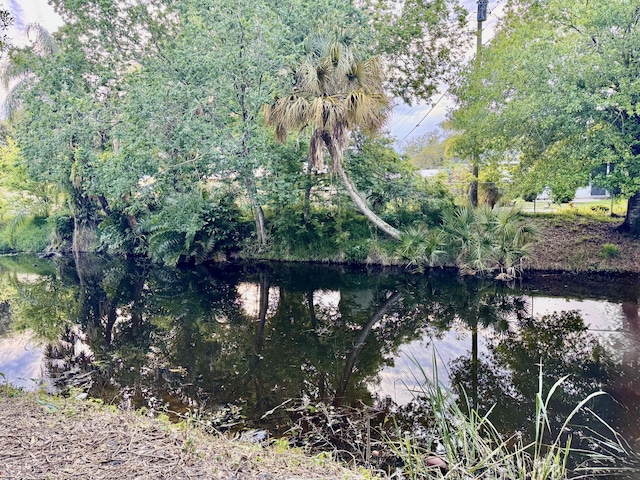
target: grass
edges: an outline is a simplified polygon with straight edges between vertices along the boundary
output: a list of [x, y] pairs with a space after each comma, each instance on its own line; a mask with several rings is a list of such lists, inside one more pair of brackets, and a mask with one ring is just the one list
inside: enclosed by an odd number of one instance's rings
[[[620, 221], [619, 218], [625, 216], [627, 207], [627, 200], [622, 198], [615, 198], [612, 205], [611, 199], [605, 199], [588, 201], [572, 202], [564, 204], [556, 204], [549, 201], [535, 201], [535, 216], [558, 216], [573, 219], [577, 216], [586, 217], [596, 219], [603, 221]], [[522, 211], [530, 214], [534, 213], [534, 202], [523, 202], [521, 205]], [[613, 215], [610, 213], [613, 209]]]
[[[426, 398], [434, 415], [434, 425], [429, 438], [424, 442], [398, 431], [399, 440], [388, 440], [395, 452], [404, 462], [405, 474], [409, 479], [435, 478], [446, 480], [489, 478], [503, 478], [523, 480], [564, 480], [573, 475], [596, 475], [611, 471], [616, 459], [628, 455], [625, 444], [605, 422], [594, 414], [611, 435], [607, 437], [595, 433], [598, 443], [605, 446], [608, 452], [614, 452], [615, 456], [573, 448], [569, 425], [579, 412], [589, 411], [587, 407], [591, 400], [606, 393], [602, 392], [592, 393], [579, 403], [566, 418], [557, 434], [553, 437], [548, 409], [552, 395], [566, 382], [567, 377], [560, 378], [547, 393], [543, 391], [543, 370], [541, 365], [538, 376], [538, 391], [536, 395], [535, 428], [535, 439], [528, 443], [516, 435], [505, 439], [490, 422], [491, 411], [481, 417], [471, 407], [468, 397], [457, 398], [439, 383], [437, 369], [431, 380], [416, 362], [422, 375], [421, 386], [416, 393], [421, 398]], [[570, 471], [567, 463], [572, 456], [584, 459], [583, 463]], [[447, 465], [445, 469], [434, 464], [442, 461]], [[420, 445], [437, 446], [424, 447]]]
[[600, 256], [605, 259], [608, 259], [616, 257], [620, 254], [620, 250], [618, 246], [613, 244], [608, 243], [601, 246]]

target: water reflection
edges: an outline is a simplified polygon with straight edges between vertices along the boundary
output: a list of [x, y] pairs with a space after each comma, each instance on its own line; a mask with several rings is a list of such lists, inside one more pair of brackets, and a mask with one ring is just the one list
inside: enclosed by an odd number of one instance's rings
[[[627, 282], [625, 288], [614, 288], [609, 278], [608, 297], [594, 294], [599, 304], [618, 309], [618, 315], [598, 319], [598, 330], [614, 330], [605, 334], [593, 331], [581, 312], [571, 310], [532, 315], [545, 301], [534, 292], [541, 289], [548, 299], [549, 278], [513, 288], [476, 278], [462, 278], [439, 270], [427, 276], [407, 275], [403, 272], [285, 265], [217, 266], [187, 272], [87, 257], [74, 264], [61, 260], [51, 263], [27, 257], [4, 258], [0, 263], [4, 320], [10, 305], [12, 329], [32, 331], [42, 342], [44, 378], [60, 389], [76, 386], [107, 402], [125, 406], [174, 411], [218, 409], [231, 405], [242, 407], [228, 423], [257, 419], [292, 397], [346, 406], [380, 403], [397, 386], [402, 354], [410, 345], [420, 366], [430, 374], [432, 347], [441, 355], [440, 377], [459, 392], [465, 391], [480, 414], [497, 405], [490, 418], [503, 432], [527, 432], [532, 424], [539, 363], [544, 365], [546, 391], [558, 378], [568, 375], [567, 383], [558, 391], [551, 404], [552, 417], [558, 421], [591, 392], [604, 387], [612, 396], [600, 397], [589, 406], [632, 441], [640, 437], [640, 403], [638, 285]], [[410, 424], [426, 423], [428, 415], [419, 399], [401, 408]], [[8, 371], [6, 356], [0, 356], [0, 371]], [[566, 283], [562, 283], [561, 295], [571, 295]], [[592, 416], [579, 419], [590, 427]]]

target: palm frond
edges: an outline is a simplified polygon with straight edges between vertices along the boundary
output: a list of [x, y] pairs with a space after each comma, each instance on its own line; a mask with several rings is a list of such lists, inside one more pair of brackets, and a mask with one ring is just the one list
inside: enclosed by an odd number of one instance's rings
[[269, 108], [265, 108], [265, 122], [275, 127], [278, 140], [283, 141], [287, 133], [294, 128], [300, 129], [307, 125], [330, 132], [336, 131], [343, 132], [358, 127], [371, 131], [377, 130], [386, 122], [391, 102], [384, 92], [384, 81], [382, 65], [379, 59], [373, 58], [361, 61], [356, 50], [330, 36], [317, 35], [309, 38], [304, 44], [308, 54], [295, 71], [295, 84], [288, 96], [277, 99]]
[[54, 55], [57, 51], [57, 46], [52, 35], [45, 27], [38, 23], [31, 23], [26, 26], [26, 31], [27, 37], [31, 40], [33, 37], [33, 48], [36, 53], [41, 56], [47, 56]]

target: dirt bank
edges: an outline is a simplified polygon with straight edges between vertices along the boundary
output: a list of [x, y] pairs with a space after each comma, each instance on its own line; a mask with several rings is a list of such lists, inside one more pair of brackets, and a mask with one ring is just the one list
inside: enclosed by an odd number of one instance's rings
[[116, 411], [86, 401], [57, 399], [53, 397], [20, 393], [9, 396], [0, 393], [0, 479], [228, 479], [232, 480], [255, 479], [264, 480], [313, 478], [324, 479], [363, 478], [356, 473], [340, 466], [327, 458], [306, 456], [290, 449], [239, 442], [220, 436], [206, 435], [194, 428], [172, 425], [157, 419], [146, 418], [128, 412]]
[[528, 220], [535, 226], [538, 232], [538, 237], [526, 266], [534, 270], [584, 272], [599, 271], [640, 273], [640, 240], [618, 232], [617, 227], [621, 224], [621, 219], [609, 222], [582, 217], [569, 218], [548, 216], [549, 217], [532, 217]]

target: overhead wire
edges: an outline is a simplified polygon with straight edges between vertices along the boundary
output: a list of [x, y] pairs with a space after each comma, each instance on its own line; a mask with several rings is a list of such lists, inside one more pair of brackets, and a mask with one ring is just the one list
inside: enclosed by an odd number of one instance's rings
[[[421, 126], [421, 124], [427, 117], [437, 106], [447, 94], [451, 88], [450, 84], [445, 91], [435, 103], [431, 107], [414, 127], [397, 143], [401, 143], [400, 144], [406, 140], [415, 130]], [[406, 114], [401, 117], [397, 121], [392, 122], [392, 126], [400, 122], [400, 120], [405, 118], [416, 108], [414, 107]], [[501, 18], [494, 14], [495, 6], [488, 14], [493, 15], [499, 19]], [[476, 55], [474, 53], [469, 61], [473, 61]], [[491, 40], [487, 39], [483, 42], [483, 46]], [[499, 0], [495, 3], [500, 3], [501, 0]], [[472, 16], [470, 11], [470, 16]]]
[[401, 139], [399, 143], [401, 143], [409, 137], [421, 124], [427, 117], [437, 106], [450, 90], [451, 86], [450, 85], [440, 97], [431, 107], [414, 127]]

